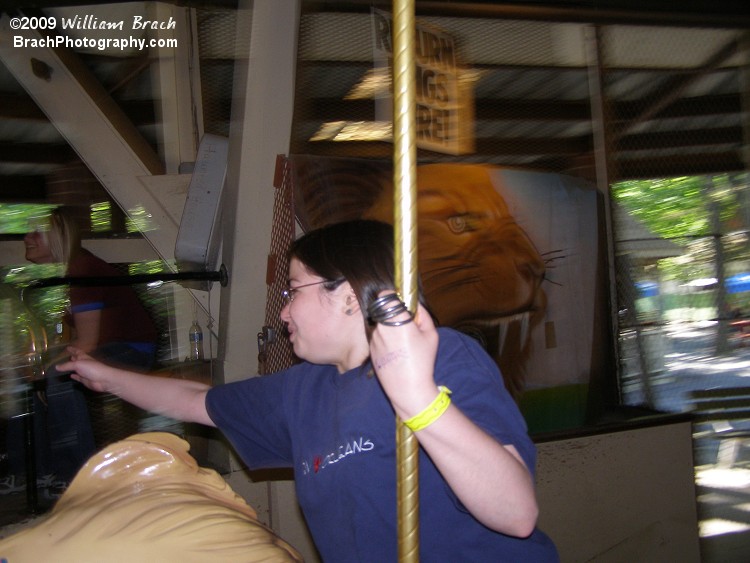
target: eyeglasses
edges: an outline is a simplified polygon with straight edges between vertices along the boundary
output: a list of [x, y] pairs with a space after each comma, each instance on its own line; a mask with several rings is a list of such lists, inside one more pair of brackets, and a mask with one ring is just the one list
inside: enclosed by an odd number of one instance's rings
[[294, 300], [295, 294], [299, 289], [311, 286], [323, 284], [332, 282], [332, 280], [325, 279], [320, 281], [302, 285], [292, 288], [293, 287], [288, 287], [281, 292], [283, 298], [286, 303], [290, 303]]

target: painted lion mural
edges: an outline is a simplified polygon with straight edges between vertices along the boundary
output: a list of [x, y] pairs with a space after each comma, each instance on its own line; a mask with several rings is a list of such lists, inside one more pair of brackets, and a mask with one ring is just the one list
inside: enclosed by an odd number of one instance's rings
[[113, 444], [91, 457], [50, 512], [35, 525], [0, 541], [0, 559], [15, 563], [50, 561], [65, 563], [156, 561], [160, 563], [249, 562], [299, 562], [303, 560], [295, 550], [258, 521], [256, 513], [215, 471], [199, 467], [188, 451], [188, 443], [175, 435], [156, 432], [135, 435]]
[[[507, 204], [495, 188], [490, 176], [493, 166], [473, 164], [428, 164], [417, 167], [418, 225], [418, 265], [427, 301], [440, 324], [457, 328], [478, 337], [499, 365], [509, 389], [516, 397], [524, 387], [524, 363], [530, 351], [530, 331], [543, 317], [546, 299], [542, 286], [545, 276], [545, 262], [527, 235], [510, 214]], [[295, 185], [295, 213], [306, 230], [330, 223], [362, 217], [393, 222], [393, 180], [390, 166], [376, 161], [322, 158], [294, 155], [291, 159]]]

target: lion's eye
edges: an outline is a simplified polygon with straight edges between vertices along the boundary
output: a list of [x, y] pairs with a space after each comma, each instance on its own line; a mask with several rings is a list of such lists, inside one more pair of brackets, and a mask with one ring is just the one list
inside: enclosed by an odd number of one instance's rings
[[464, 232], [467, 226], [465, 217], [461, 215], [455, 215], [448, 218], [448, 225], [451, 231], [456, 234]]
[[464, 233], [464, 232], [477, 230], [479, 223], [479, 219], [477, 216], [470, 214], [462, 214], [460, 215], [453, 215], [448, 218], [448, 226], [451, 231], [456, 234]]

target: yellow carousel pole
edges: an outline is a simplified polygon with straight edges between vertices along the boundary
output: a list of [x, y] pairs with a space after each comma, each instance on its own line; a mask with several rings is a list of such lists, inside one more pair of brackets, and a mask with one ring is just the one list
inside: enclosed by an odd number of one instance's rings
[[[416, 188], [416, 135], [415, 54], [414, 49], [415, 29], [414, 0], [393, 0], [393, 92], [394, 196], [395, 276], [397, 289], [410, 312], [416, 312], [418, 298], [417, 267]], [[419, 494], [418, 471], [418, 443], [415, 436], [401, 421], [397, 420], [396, 443], [397, 457], [398, 550], [400, 563], [419, 561]]]

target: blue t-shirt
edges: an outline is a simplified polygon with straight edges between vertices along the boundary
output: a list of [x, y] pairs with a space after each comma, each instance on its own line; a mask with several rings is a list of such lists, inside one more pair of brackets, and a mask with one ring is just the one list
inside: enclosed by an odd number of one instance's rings
[[[219, 386], [209, 391], [206, 401], [208, 413], [250, 468], [293, 467], [298, 500], [320, 554], [325, 562], [384, 562], [397, 561], [397, 530], [395, 414], [376, 377], [368, 373], [368, 365], [340, 375], [334, 366], [303, 363], [282, 372]], [[423, 451], [419, 454], [420, 560], [424, 562], [499, 561], [547, 562], [559, 560], [552, 540], [537, 529], [525, 540], [508, 536], [487, 529], [465, 510]], [[450, 329], [441, 328], [435, 381], [452, 389], [452, 402], [470, 418], [505, 445], [514, 444], [529, 468], [535, 468], [535, 448], [528, 436], [525, 422], [506, 389], [496, 365], [473, 339]]]

